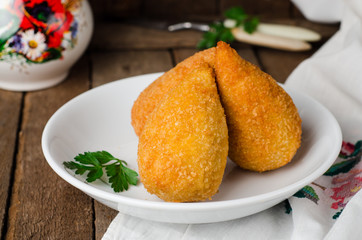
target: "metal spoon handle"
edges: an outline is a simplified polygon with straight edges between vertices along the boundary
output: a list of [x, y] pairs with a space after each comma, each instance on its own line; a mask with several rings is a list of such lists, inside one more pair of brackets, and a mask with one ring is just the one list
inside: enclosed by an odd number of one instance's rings
[[179, 23], [168, 26], [168, 30], [170, 31], [174, 31], [186, 29], [192, 29], [201, 31], [206, 32], [210, 30], [210, 27], [206, 24], [197, 23], [187, 22], [181, 22], [183, 23]]

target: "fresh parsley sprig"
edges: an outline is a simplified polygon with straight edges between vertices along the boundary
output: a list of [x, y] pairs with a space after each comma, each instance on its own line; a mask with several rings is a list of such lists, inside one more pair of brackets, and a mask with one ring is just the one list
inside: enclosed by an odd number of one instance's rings
[[136, 185], [138, 181], [137, 175], [138, 176], [137, 172], [126, 167], [127, 163], [124, 161], [116, 158], [106, 151], [99, 151], [95, 152], [85, 152], [76, 156], [73, 161], [65, 162], [63, 163], [65, 167], [72, 170], [76, 170], [75, 174], [83, 175], [87, 170], [88, 172], [86, 180], [88, 182], [92, 182], [99, 179], [103, 176], [103, 171], [105, 170], [108, 180], [112, 187], [115, 192], [120, 192], [124, 190], [128, 190], [129, 184]]
[[217, 42], [219, 41], [230, 42], [234, 41], [234, 37], [231, 32], [229, 28], [225, 27], [223, 23], [219, 22], [217, 22], [209, 25], [210, 29], [209, 31], [204, 33], [203, 37], [199, 42], [197, 46], [198, 49], [205, 49], [210, 48], [216, 46]]
[[231, 27], [237, 27], [243, 26], [244, 31], [250, 34], [256, 30], [259, 23], [259, 18], [254, 16], [250, 16], [245, 12], [243, 8], [239, 7], [232, 7], [224, 12], [224, 16], [225, 18], [234, 22], [233, 26], [225, 26], [224, 22], [219, 22], [213, 23], [209, 25], [210, 29], [208, 32], [204, 33], [203, 38], [199, 42], [197, 46], [198, 49], [203, 49], [210, 48], [216, 45], [218, 41], [222, 41], [230, 43], [234, 41], [234, 37], [231, 31]]

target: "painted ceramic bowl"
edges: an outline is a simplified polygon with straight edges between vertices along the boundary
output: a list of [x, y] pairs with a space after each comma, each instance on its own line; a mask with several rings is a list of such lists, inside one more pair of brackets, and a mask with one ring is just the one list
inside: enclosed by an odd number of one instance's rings
[[87, 0], [1, 0], [0, 5], [0, 88], [8, 90], [19, 91], [28, 91], [37, 90], [50, 87], [59, 83], [65, 79], [71, 67], [79, 58], [83, 53], [88, 45], [93, 31], [93, 19], [91, 9]]

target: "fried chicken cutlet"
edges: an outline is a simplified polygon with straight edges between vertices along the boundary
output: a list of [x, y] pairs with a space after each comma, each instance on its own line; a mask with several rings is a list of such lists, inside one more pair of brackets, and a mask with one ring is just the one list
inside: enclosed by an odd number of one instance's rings
[[138, 165], [141, 181], [149, 193], [154, 194], [165, 201], [178, 202], [187, 202], [202, 201], [212, 197], [217, 192], [222, 180], [226, 164], [228, 151], [228, 133], [224, 111], [221, 105], [215, 81], [213, 69], [205, 63], [194, 69], [178, 86], [169, 91], [159, 103], [149, 117], [139, 138], [138, 157]]
[[140, 135], [148, 117], [154, 109], [164, 95], [171, 89], [180, 83], [184, 79], [186, 75], [193, 71], [195, 67], [201, 63], [205, 62], [213, 67], [215, 59], [215, 48], [211, 48], [206, 50], [199, 52], [188, 58], [178, 64], [173, 68], [165, 73], [148, 86], [145, 90], [143, 90], [135, 102], [132, 108], [131, 113], [131, 123], [138, 137]]
[[301, 141], [301, 119], [295, 106], [290, 96], [277, 83], [271, 76], [261, 70], [256, 66], [241, 58], [236, 51], [227, 44], [223, 42], [218, 42], [216, 49], [216, 59], [215, 68], [217, 83], [222, 104], [226, 115], [229, 134], [229, 158], [241, 167], [245, 169], [261, 172], [276, 169], [290, 162], [300, 145]]

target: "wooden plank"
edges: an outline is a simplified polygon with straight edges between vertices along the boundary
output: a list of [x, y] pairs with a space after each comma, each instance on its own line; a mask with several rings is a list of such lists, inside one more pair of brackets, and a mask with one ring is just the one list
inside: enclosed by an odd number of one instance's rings
[[130, 17], [134, 18], [135, 17], [139, 17], [141, 14], [142, 0], [121, 0], [123, 1], [115, 0], [102, 0], [104, 1], [96, 0], [89, 0], [95, 22], [102, 21], [106, 20], [106, 21], [110, 20], [121, 19]]
[[165, 30], [154, 29], [127, 24], [117, 23], [100, 23], [95, 26], [95, 32], [92, 41], [92, 49], [112, 50], [119, 49], [123, 50], [138, 49], [164, 49], [176, 47], [196, 47], [197, 42], [201, 39], [202, 33], [200, 32], [189, 30], [173, 32], [169, 32]]
[[25, 95], [23, 113], [23, 117], [16, 166], [14, 183], [9, 214], [9, 226], [7, 239], [92, 239], [94, 235], [93, 228], [93, 220], [92, 199], [57, 176], [47, 163], [42, 153], [41, 144], [41, 134], [46, 123], [53, 113], [67, 101], [88, 89], [89, 81], [89, 60], [84, 56], [75, 66], [66, 81], [55, 87], [41, 91], [30, 92]]
[[260, 64], [254, 52], [251, 47], [245, 47], [243, 48], [236, 48], [237, 51], [240, 56], [244, 59], [260, 67]]
[[[232, 47], [236, 49], [239, 55], [246, 60], [260, 67], [264, 71], [268, 73], [274, 77], [278, 82], [285, 82], [285, 81], [292, 71], [294, 69], [305, 59], [311, 56], [315, 50], [310, 51], [306, 52], [288, 52], [271, 49], [263, 48], [258, 48], [257, 52], [260, 59], [260, 63], [252, 48], [242, 44], [233, 44]], [[175, 62], [177, 63], [194, 54], [197, 51], [193, 49], [174, 49]]]
[[96, 52], [92, 54], [93, 72], [92, 70], [93, 87], [101, 85], [108, 82], [128, 77], [133, 76], [149, 73], [166, 71], [172, 67], [172, 61], [170, 55], [168, 51], [160, 51], [128, 51], [106, 52]]
[[291, 73], [301, 62], [309, 57], [313, 54], [314, 50], [306, 52], [289, 52], [270, 49], [261, 48], [257, 51], [260, 58], [261, 64], [263, 66], [263, 70], [272, 76], [272, 77], [279, 82], [284, 83], [287, 78]]
[[[239, 55], [246, 60], [256, 65], [259, 65], [259, 63], [256, 56], [253, 51], [251, 47], [247, 45], [243, 44], [233, 44], [232, 47], [236, 49]], [[174, 49], [173, 52], [176, 64], [191, 56], [197, 52], [199, 50], [194, 49], [190, 49], [184, 48], [186, 49]]]
[[175, 63], [176, 64], [177, 64], [189, 57], [195, 54], [198, 50], [194, 48], [187, 48], [183, 49], [174, 49], [173, 52]]
[[13, 171], [13, 164], [14, 156], [16, 153], [16, 140], [20, 114], [21, 110], [22, 100], [22, 93], [0, 90], [0, 154], [1, 158], [0, 177], [0, 239], [4, 239], [2, 235], [5, 230], [6, 224], [7, 219], [6, 218], [8, 205], [11, 182]]
[[104, 19], [105, 17], [104, 11], [104, 6], [103, 1], [95, 0], [88, 0], [91, 8], [92, 10], [93, 15], [94, 19], [96, 22]]
[[196, 1], [192, 0], [174, 1], [168, 0], [148, 0], [144, 2], [143, 13], [145, 16], [164, 19], [164, 18], [171, 19], [177, 19], [185, 21], [190, 19], [190, 17], [195, 17], [205, 15], [214, 15], [218, 10], [217, 1], [215, 0], [212, 1], [208, 0], [200, 0]]
[[104, 1], [98, 1], [101, 2], [104, 6], [105, 10], [104, 14], [106, 18], [111, 19], [116, 19], [130, 17], [139, 17], [141, 14], [142, 4], [142, 0], [121, 0], [123, 1], [115, 0], [106, 0]]
[[[172, 61], [169, 51], [160, 51], [127, 51], [105, 52], [94, 52], [92, 55], [92, 71], [93, 87], [94, 87], [116, 80], [132, 76], [149, 73], [156, 72], [166, 71], [172, 68]], [[95, 201], [94, 207], [95, 211], [95, 222], [94, 222], [96, 231], [95, 236], [97, 240], [102, 238], [112, 220], [118, 212]]]
[[265, 17], [269, 17], [290, 18], [290, 4], [291, 4], [289, 0], [280, 0], [276, 1], [266, 0], [257, 0], [259, 1], [251, 0], [220, 0], [220, 11], [223, 12], [230, 7], [239, 6], [243, 7], [246, 12], [251, 15], [257, 15], [262, 18]]
[[292, 3], [291, 6], [292, 4], [291, 9], [291, 18], [294, 19], [305, 19], [305, 18], [301, 11]]
[[117, 216], [118, 212], [118, 211], [112, 209], [102, 204], [97, 201], [94, 201], [95, 217], [95, 239], [97, 240], [101, 240], [103, 236], [104, 235], [113, 219]]
[[[194, 30], [186, 30], [174, 32], [169, 32], [165, 30], [154, 29], [140, 26], [120, 23], [99, 23], [95, 28], [95, 33], [92, 40], [92, 49], [101, 49], [102, 51], [109, 50], [117, 50], [144, 49], [142, 50], [157, 49], [184, 48], [196, 48], [197, 44], [202, 37], [202, 33]], [[331, 37], [339, 28], [339, 24], [319, 24], [310, 22], [303, 19], [269, 18], [265, 18], [266, 22], [292, 25], [305, 27], [320, 33], [322, 37], [322, 42]]]

